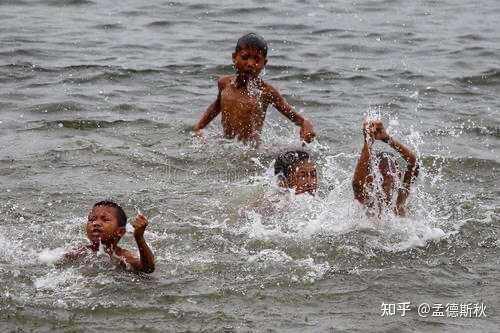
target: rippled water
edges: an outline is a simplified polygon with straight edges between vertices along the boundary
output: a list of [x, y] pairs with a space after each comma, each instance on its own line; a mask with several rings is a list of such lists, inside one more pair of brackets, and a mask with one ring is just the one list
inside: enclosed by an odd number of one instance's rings
[[[499, 213], [500, 75], [500, 4], [493, 0], [466, 3], [457, 1], [282, 1], [274, 3], [256, 0], [241, 3], [206, 1], [167, 2], [62, 0], [18, 1], [0, 0], [0, 278], [0, 330], [81, 332], [108, 331], [202, 331], [497, 332], [500, 325]], [[315, 122], [320, 138], [307, 148], [318, 162], [321, 186], [317, 198], [280, 195], [273, 186], [272, 161], [278, 152], [299, 146], [297, 130], [274, 110], [269, 110], [261, 147], [256, 151], [221, 138], [219, 120], [214, 121], [203, 141], [192, 141], [189, 131], [216, 94], [216, 77], [232, 73], [231, 56], [237, 37], [252, 30], [262, 34], [270, 44], [269, 61], [264, 78], [282, 91], [286, 98]], [[353, 202], [350, 181], [362, 140], [360, 128], [365, 115], [380, 115], [394, 134], [417, 151], [424, 165], [411, 201], [414, 216], [408, 219], [368, 219]], [[104, 258], [77, 266], [57, 263], [63, 252], [86, 241], [82, 224], [93, 202], [109, 197], [116, 199], [131, 217], [139, 208], [152, 220], [146, 236], [156, 255], [157, 271], [146, 277], [113, 269]], [[421, 303], [477, 303], [486, 305], [486, 318], [419, 317], [415, 308]], [[404, 316], [381, 317], [381, 303], [411, 302], [412, 310]], [[122, 241], [127, 247], [136, 248], [129, 234]]]

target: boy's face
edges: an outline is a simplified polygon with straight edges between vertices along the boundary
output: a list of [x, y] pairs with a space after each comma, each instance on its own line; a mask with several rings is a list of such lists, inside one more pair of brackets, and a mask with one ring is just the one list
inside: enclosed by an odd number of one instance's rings
[[296, 194], [300, 194], [306, 192], [312, 194], [317, 190], [317, 176], [316, 165], [312, 161], [308, 160], [301, 160], [294, 164], [291, 171], [288, 176], [286, 180], [286, 185], [290, 188], [294, 189]]
[[125, 233], [125, 228], [119, 226], [115, 207], [99, 207], [99, 206], [92, 209], [88, 216], [88, 220], [86, 224], [86, 229], [87, 235], [90, 241], [95, 244], [100, 242], [106, 245], [116, 244]]
[[263, 56], [262, 51], [256, 48], [244, 48], [235, 53], [234, 52], [232, 56], [234, 65], [236, 69], [237, 74], [246, 80], [253, 79], [257, 78], [260, 73], [263, 69], [267, 63], [267, 58]]

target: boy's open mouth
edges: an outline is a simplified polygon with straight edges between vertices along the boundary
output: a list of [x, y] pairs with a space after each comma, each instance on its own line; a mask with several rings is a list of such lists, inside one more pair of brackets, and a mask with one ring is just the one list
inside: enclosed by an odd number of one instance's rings
[[90, 234], [93, 236], [100, 236], [102, 233], [103, 232], [99, 229], [92, 229]]

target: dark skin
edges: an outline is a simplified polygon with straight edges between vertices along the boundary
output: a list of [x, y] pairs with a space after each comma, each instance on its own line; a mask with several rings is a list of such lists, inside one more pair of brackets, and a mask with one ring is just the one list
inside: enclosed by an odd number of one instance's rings
[[85, 229], [91, 244], [83, 247], [75, 252], [66, 255], [66, 259], [76, 259], [84, 255], [89, 251], [94, 253], [98, 252], [102, 243], [104, 250], [111, 258], [118, 259], [121, 266], [125, 268], [129, 266], [136, 271], [147, 273], [151, 273], [155, 270], [154, 255], [144, 239], [144, 233], [148, 223], [147, 219], [142, 214], [138, 214], [133, 223], [134, 231], [134, 235], [139, 251], [140, 256], [138, 257], [130, 251], [119, 247], [118, 243], [126, 231], [125, 227], [119, 226], [116, 210], [114, 207], [101, 207], [99, 206], [92, 209], [89, 214]]
[[312, 195], [316, 192], [317, 188], [317, 172], [315, 163], [309, 160], [302, 160], [295, 163], [292, 167], [288, 176], [283, 183], [284, 186], [294, 190], [296, 194], [308, 193]]
[[[413, 183], [418, 175], [418, 164], [416, 156], [414, 152], [388, 134], [381, 121], [374, 121], [363, 124], [364, 144], [356, 166], [352, 183], [354, 192], [355, 199], [369, 208], [381, 208], [390, 204], [394, 195], [397, 195], [394, 213], [400, 216], [406, 216], [408, 212], [406, 203], [412, 183]], [[391, 165], [388, 160], [382, 160], [379, 164], [379, 170], [383, 178], [382, 183], [382, 187], [383, 193], [373, 200], [373, 182], [374, 178], [369, 169], [370, 161], [370, 146], [377, 140], [386, 143], [403, 157], [407, 163], [407, 167], [404, 173], [402, 181], [402, 186], [398, 189], [394, 188], [398, 178], [402, 178], [399, 170], [391, 170]], [[379, 207], [372, 207], [375, 200]]]
[[303, 142], [311, 142], [316, 135], [311, 122], [295, 112], [276, 89], [258, 77], [267, 63], [267, 59], [258, 48], [245, 48], [233, 53], [232, 60], [237, 74], [220, 78], [218, 82], [218, 94], [216, 99], [207, 109], [193, 129], [193, 136], [202, 136], [202, 130], [220, 113], [225, 138], [236, 139], [247, 144], [258, 145], [268, 106], [273, 105], [276, 109], [300, 128], [300, 137]]

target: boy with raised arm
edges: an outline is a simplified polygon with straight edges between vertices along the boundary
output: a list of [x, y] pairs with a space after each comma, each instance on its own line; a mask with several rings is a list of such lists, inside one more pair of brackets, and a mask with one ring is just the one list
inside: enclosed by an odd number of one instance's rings
[[147, 220], [142, 214], [138, 214], [133, 223], [134, 231], [134, 237], [138, 247], [139, 253], [139, 257], [130, 251], [119, 246], [118, 243], [126, 231], [127, 216], [121, 207], [114, 202], [110, 201], [100, 201], [93, 206], [89, 214], [85, 228], [90, 244], [81, 247], [74, 252], [66, 254], [65, 258], [68, 260], [73, 260], [84, 256], [88, 254], [96, 253], [102, 249], [110, 258], [110, 260], [123, 268], [129, 268], [135, 271], [147, 273], [151, 273], [155, 270], [154, 256], [144, 238], [144, 232], [148, 224]]
[[[371, 121], [363, 125], [364, 144], [356, 166], [352, 183], [355, 199], [368, 208], [369, 215], [379, 215], [388, 209], [393, 211], [396, 215], [407, 216], [407, 207], [406, 202], [410, 192], [410, 187], [418, 175], [418, 171], [419, 167], [415, 153], [387, 133], [381, 121]], [[373, 155], [370, 148], [376, 139], [387, 144], [399, 154], [406, 162], [406, 169], [403, 176], [395, 155], [389, 152], [379, 152]]]

